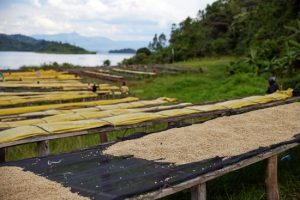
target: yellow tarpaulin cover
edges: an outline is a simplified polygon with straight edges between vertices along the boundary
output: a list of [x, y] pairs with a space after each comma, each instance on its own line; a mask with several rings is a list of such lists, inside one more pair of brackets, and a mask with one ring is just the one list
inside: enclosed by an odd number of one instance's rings
[[41, 119], [30, 119], [28, 120], [23, 120], [11, 122], [0, 122], [0, 127], [3, 128], [15, 127], [24, 126], [33, 125], [41, 123], [45, 123], [46, 122]]
[[277, 91], [274, 93], [267, 95], [274, 98], [278, 100], [281, 100], [291, 97], [293, 93], [293, 89], [289, 89], [287, 90]]
[[268, 95], [264, 95], [266, 96], [257, 96], [247, 97], [243, 99], [248, 100], [252, 102], [264, 104], [262, 103], [268, 103], [268, 102], [276, 100], [276, 99]]
[[[46, 124], [42, 124], [38, 125], [38, 126], [51, 133], [55, 134], [59, 133], [63, 133], [77, 131], [85, 130], [94, 128], [101, 127], [107, 125], [109, 125], [109, 123], [105, 121], [99, 120], [93, 119], [95, 120], [83, 120], [79, 121], [63, 122], [57, 122]], [[1, 132], [0, 134], [1, 136]]]
[[[135, 110], [131, 112], [146, 111], [152, 111], [166, 109], [170, 109], [175, 108], [178, 106], [184, 107], [188, 105], [190, 105], [190, 103], [184, 103], [176, 105], [165, 106], [161, 107], [156, 105], [160, 105], [168, 103], [176, 99], [164, 98], [159, 98], [155, 100], [142, 101], [143, 103], [143, 107], [147, 105], [147, 108], [138, 108], [138, 111], [136, 106], [141, 104], [135, 104], [135, 105], [127, 103], [128, 104], [120, 103], [123, 106], [119, 106], [119, 104], [115, 104], [114, 106], [109, 105], [108, 107], [102, 106], [93, 107], [76, 109], [66, 110], [50, 110], [38, 112], [34, 112], [21, 114], [15, 116], [16, 118], [23, 117], [47, 116], [51, 115], [68, 114], [80, 113], [83, 117], [84, 114], [89, 116], [89, 112], [98, 112], [100, 110], [105, 110], [110, 111], [107, 113], [112, 113], [111, 109], [113, 112], [117, 112], [114, 110], [121, 110], [130, 109], [135, 109]], [[10, 118], [11, 120], [9, 121], [16, 121], [12, 118]], [[8, 121], [3, 119], [2, 119], [2, 121]], [[7, 128], [8, 125], [3, 126]], [[95, 115], [96, 114], [92, 113], [91, 115]], [[120, 107], [125, 107], [123, 108], [118, 108]], [[13, 126], [12, 124], [9, 126]], [[84, 117], [88, 118], [87, 116]], [[108, 115], [111, 116], [113, 115]]]
[[180, 103], [178, 104], [172, 105], [162, 106], [158, 106], [150, 107], [142, 108], [128, 109], [130, 110], [134, 110], [136, 112], [145, 112], [156, 111], [165, 110], [179, 108], [190, 106], [193, 104], [191, 103]]
[[156, 113], [167, 117], [174, 117], [186, 115], [197, 113], [199, 112], [199, 111], [183, 108], [181, 109], [177, 109], [167, 110], [158, 112]]
[[[28, 125], [33, 125], [38, 124], [55, 122], [74, 121], [78, 121], [80, 120], [101, 118], [113, 116], [120, 115], [132, 112], [138, 112], [142, 110], [140, 109], [120, 109], [118, 108], [110, 110], [105, 110], [103, 111], [96, 107], [96, 108], [74, 109], [75, 110], [63, 111], [67, 113], [61, 114], [57, 114], [52, 116], [36, 119], [21, 120], [17, 121], [5, 122], [0, 122], [0, 128], [14, 127]], [[167, 103], [170, 102], [165, 100], [171, 100], [173, 99], [163, 98], [159, 98], [159, 101], [155, 100], [152, 101], [152, 104], [155, 105], [160, 104]], [[130, 106], [142, 106], [143, 104], [132, 105], [131, 103], [127, 103], [129, 107]], [[146, 102], [149, 107], [151, 100]], [[146, 108], [145, 111], [150, 111], [151, 108]], [[152, 107], [153, 110], [158, 109], [158, 107]], [[45, 111], [45, 113], [50, 113], [49, 111]], [[41, 114], [41, 112], [37, 112], [36, 114]], [[190, 105], [188, 104], [181, 104], [184, 105]], [[125, 103], [121, 104], [125, 107], [124, 105]], [[167, 107], [171, 108], [173, 107], [169, 106]], [[194, 111], [188, 111], [191, 113]], [[162, 109], [164, 108], [163, 106]]]
[[0, 109], [0, 115], [12, 115], [24, 113], [34, 112], [46, 110], [55, 109], [72, 109], [82, 107], [86, 107], [102, 105], [117, 104], [117, 103], [126, 102], [136, 101], [139, 99], [135, 97], [125, 97], [127, 98], [118, 99], [104, 100], [85, 102], [66, 103], [62, 104], [51, 104], [47, 105], [31, 106], [14, 108]]
[[0, 143], [5, 143], [23, 139], [36, 136], [40, 136], [50, 134], [40, 128], [35, 126], [21, 126], [23, 127], [18, 127], [10, 129], [3, 131], [1, 131], [0, 135]]
[[[34, 80], [28, 81], [12, 81], [0, 82], [0, 88], [28, 88], [26, 89], [35, 88], [46, 89], [65, 90], [85, 90], [88, 88], [88, 84], [80, 82], [81, 81], [55, 81], [51, 79], [51, 81], [47, 80], [48, 81], [32, 79]], [[99, 91], [97, 92], [114, 91], [120, 91], [120, 88], [116, 86], [108, 84], [100, 84], [99, 87]]]
[[5, 80], [18, 80], [23, 79], [21, 80], [39, 79], [46, 79], [53, 78], [62, 80], [73, 79], [78, 79], [75, 75], [69, 74], [68, 74], [65, 72], [56, 71], [52, 70], [37, 70], [39, 71], [34, 71], [18, 72], [4, 73]]
[[40, 124], [33, 126], [25, 126], [13, 128], [6, 130], [0, 132], [0, 143], [4, 143], [8, 142], [22, 139], [34, 136], [52, 134], [56, 134], [70, 132], [85, 130], [94, 128], [101, 127], [108, 125], [120, 126], [125, 125], [129, 125], [157, 119], [163, 118], [164, 116], [153, 113], [131, 113], [129, 114], [105, 118], [102, 120], [86, 120], [66, 122], [59, 122]]
[[79, 93], [81, 92], [75, 93], [70, 93], [66, 92], [65, 94], [52, 94], [50, 93], [46, 95], [38, 95], [30, 97], [26, 97], [24, 98], [16, 96], [17, 97], [10, 97], [0, 98], [0, 106], [12, 106], [17, 104], [32, 103], [36, 102], [55, 101], [60, 101], [76, 99], [80, 99], [97, 97], [98, 95], [94, 93], [90, 92], [91, 93]]
[[98, 106], [96, 107], [100, 109], [101, 110], [105, 110], [120, 109], [135, 108], [147, 106], [159, 105], [165, 103], [171, 103], [176, 101], [176, 99], [174, 98], [170, 98], [162, 97], [154, 100], [151, 100], [137, 101], [129, 103], [122, 103], [114, 105], [110, 105]]
[[186, 108], [189, 109], [196, 110], [200, 112], [208, 112], [213, 111], [226, 109], [227, 108], [221, 105], [210, 104], [208, 105], [192, 106]]
[[[118, 126], [135, 124], [147, 121], [155, 120], [171, 116], [175, 116], [188, 115], [195, 112], [202, 112], [213, 108], [207, 105], [203, 105], [201, 110], [200, 106], [191, 107], [187, 108], [164, 111], [153, 113], [140, 112], [136, 113], [129, 113], [111, 117], [103, 118], [98, 120], [94, 119], [76, 121], [68, 122], [59, 122], [39, 124], [34, 126], [23, 126], [6, 130], [0, 132], [0, 143], [10, 142], [13, 141], [29, 137], [48, 134], [65, 133], [75, 131], [85, 130], [105, 126]], [[243, 99], [238, 100], [233, 100], [221, 103], [218, 103], [211, 106], [216, 106], [217, 109], [222, 108], [223, 105], [225, 109], [231, 108], [230, 109], [247, 106], [256, 104], [254, 103], [256, 102]], [[285, 99], [289, 97], [290, 93], [278, 92], [270, 96], [276, 96], [276, 99]], [[261, 96], [261, 100], [265, 101], [265, 96]], [[259, 96], [257, 96], [255, 100], [259, 102]], [[271, 101], [275, 100], [273, 98]]]
[[164, 118], [164, 116], [154, 113], [130, 113], [128, 114], [116, 116], [111, 117], [102, 119], [114, 126], [130, 125], [139, 123], [147, 121], [151, 121], [151, 120]]
[[228, 101], [215, 104], [215, 106], [226, 107], [224, 108], [231, 109], [235, 109], [247, 106], [249, 106], [257, 104], [257, 103], [247, 100], [243, 99], [238, 99], [236, 100], [232, 100]]

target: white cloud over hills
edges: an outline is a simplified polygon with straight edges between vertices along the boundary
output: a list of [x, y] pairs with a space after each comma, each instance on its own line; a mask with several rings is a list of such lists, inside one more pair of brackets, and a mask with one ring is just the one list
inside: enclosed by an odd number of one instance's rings
[[204, 9], [206, 6], [214, 1], [212, 0], [122, 0], [2, 0], [0, 3], [0, 32], [10, 34], [20, 33], [28, 35], [41, 34], [53, 34], [71, 32], [76, 32], [85, 36], [98, 36], [107, 37], [116, 40], [151, 40], [154, 34], [163, 32], [168, 35], [170, 32], [171, 24], [180, 22], [189, 16], [195, 17], [199, 9]]

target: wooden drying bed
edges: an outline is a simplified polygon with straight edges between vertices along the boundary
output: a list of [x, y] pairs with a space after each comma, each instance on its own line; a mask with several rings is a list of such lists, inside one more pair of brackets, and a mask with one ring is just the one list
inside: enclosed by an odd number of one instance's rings
[[261, 109], [284, 104], [300, 101], [300, 97], [294, 97], [284, 100], [267, 103], [263, 104], [259, 104], [238, 109], [231, 109], [221, 110], [210, 112], [200, 113], [182, 116], [180, 117], [162, 118], [164, 119], [150, 121], [132, 125], [121, 126], [111, 127], [104, 127], [92, 129], [81, 131], [43, 136], [34, 137], [20, 140], [6, 143], [0, 144], [0, 161], [5, 162], [5, 148], [13, 146], [18, 145], [36, 142], [38, 143], [38, 154], [41, 156], [47, 155], [51, 153], [49, 147], [49, 140], [69, 137], [85, 135], [92, 134], [100, 134], [101, 143], [105, 143], [108, 142], [107, 136], [110, 132], [118, 130], [123, 130], [141, 127], [149, 126], [161, 123], [168, 123], [168, 128], [184, 126], [190, 125], [190, 123], [186, 123], [187, 120], [198, 119], [197, 124], [217, 117], [238, 114], [254, 110]]
[[231, 172], [263, 160], [267, 159], [266, 175], [267, 197], [268, 200], [278, 200], [279, 196], [277, 178], [277, 155], [299, 145], [300, 138], [262, 149], [258, 149], [223, 160], [224, 159], [218, 157], [178, 166], [170, 163], [164, 163], [153, 161], [145, 160], [133, 157], [114, 157], [103, 154], [104, 145], [93, 148], [70, 153], [61, 154], [50, 156], [28, 159], [0, 164], [0, 166], [16, 166], [35, 173], [62, 184], [67, 187], [71, 187], [73, 192], [79, 192], [80, 195], [88, 197], [98, 200], [113, 199], [157, 199], [187, 189], [191, 188], [192, 196], [193, 200], [206, 200], [206, 182]]
[[97, 78], [109, 81], [116, 81], [121, 82], [125, 81], [123, 77], [114, 75], [110, 76], [110, 74], [107, 74], [94, 71], [81, 70], [81, 71], [72, 72], [75, 73], [81, 76], [87, 76], [93, 78]]
[[10, 105], [0, 106], [0, 109], [11, 108], [13, 108], [25, 106], [45, 105], [50, 104], [70, 103], [81, 102], [85, 102], [99, 100], [103, 99], [103, 96], [98, 95], [97, 97], [91, 97], [79, 98], [64, 100], [48, 100], [46, 99], [42, 101], [31, 102], [27, 103], [20, 103], [12, 105]]

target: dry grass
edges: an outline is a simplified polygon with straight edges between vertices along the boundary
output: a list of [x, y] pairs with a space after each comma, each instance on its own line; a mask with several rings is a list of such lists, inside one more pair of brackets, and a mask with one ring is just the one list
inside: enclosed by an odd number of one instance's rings
[[188, 163], [218, 156], [227, 157], [238, 155], [261, 147], [264, 147], [291, 139], [294, 135], [300, 132], [300, 102], [286, 105], [254, 111], [248, 113], [215, 119], [204, 123], [181, 128], [173, 129], [154, 134], [149, 135], [142, 138], [118, 143], [108, 148], [105, 153], [117, 156], [124, 155], [133, 155], [136, 157], [149, 160], [162, 159], [167, 162], [173, 162], [177, 164], [181, 164]]

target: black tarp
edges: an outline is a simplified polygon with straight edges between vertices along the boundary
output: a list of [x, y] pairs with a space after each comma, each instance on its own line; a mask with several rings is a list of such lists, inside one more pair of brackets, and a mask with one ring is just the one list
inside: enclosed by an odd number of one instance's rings
[[115, 157], [101, 154], [105, 146], [100, 146], [96, 148], [70, 153], [61, 154], [38, 158], [27, 159], [5, 163], [0, 166], [18, 166], [57, 182], [61, 183], [65, 186], [72, 188], [72, 191], [77, 192], [92, 199], [121, 199], [151, 191], [161, 188], [169, 187], [178, 183], [194, 178], [198, 176], [221, 168], [270, 150], [285, 144], [300, 142], [300, 138], [298, 134], [294, 139], [287, 142], [280, 143], [267, 148], [259, 148], [244, 154], [225, 159], [217, 157], [206, 160], [177, 166], [171, 163], [163, 163], [158, 160], [151, 161], [135, 158], [131, 156], [125, 157]]

